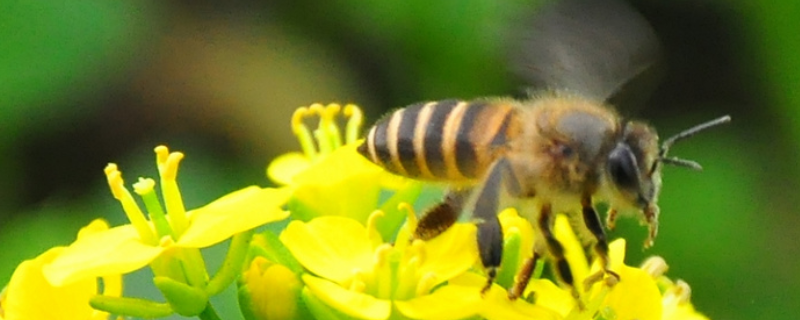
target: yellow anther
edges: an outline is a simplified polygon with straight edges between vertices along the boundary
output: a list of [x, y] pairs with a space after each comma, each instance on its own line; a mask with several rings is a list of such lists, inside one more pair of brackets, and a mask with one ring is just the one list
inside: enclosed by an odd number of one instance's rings
[[175, 180], [177, 176], [177, 173], [180, 162], [184, 157], [183, 153], [177, 152], [171, 152], [167, 157], [165, 163], [163, 163], [163, 167], [159, 167], [162, 180]]
[[304, 154], [311, 159], [315, 158], [318, 153], [313, 140], [311, 132], [304, 122], [304, 118], [315, 112], [310, 109], [305, 107], [300, 107], [293, 113], [291, 126], [294, 134], [295, 134], [300, 144]]
[[675, 286], [669, 289], [665, 294], [665, 296], [672, 296], [678, 304], [689, 303], [691, 299], [691, 288], [688, 283], [680, 279], [677, 279], [675, 285]]
[[353, 104], [349, 104], [344, 107], [343, 113], [345, 117], [349, 117], [346, 125], [345, 142], [346, 144], [354, 143], [358, 138], [362, 123], [363, 123], [363, 114], [359, 107]]
[[375, 250], [374, 261], [374, 265], [378, 267], [383, 266], [388, 264], [390, 255], [391, 255], [393, 248], [390, 244], [382, 244]]
[[149, 178], [139, 178], [139, 181], [133, 184], [134, 192], [141, 196], [149, 193], [153, 192], [155, 186], [155, 182], [153, 179]]
[[118, 171], [118, 168], [116, 164], [114, 163], [110, 163], [104, 168], [104, 172], [107, 176], [108, 175], [113, 172]]
[[369, 216], [367, 220], [367, 226], [366, 224], [368, 234], [368, 238], [372, 241], [373, 245], [380, 245], [383, 241], [381, 235], [378, 230], [377, 223], [378, 219], [384, 216], [384, 212], [380, 210], [374, 210]]
[[159, 146], [154, 149], [156, 155], [156, 159], [161, 181], [160, 181], [163, 200], [172, 225], [172, 229], [179, 238], [188, 227], [188, 221], [186, 217], [186, 212], [177, 183], [176, 178], [179, 165], [184, 156], [181, 152], [170, 152], [166, 146]]
[[310, 115], [311, 114], [316, 114], [321, 117], [324, 112], [325, 108], [322, 104], [316, 103], [309, 106]]
[[669, 268], [666, 262], [662, 257], [658, 256], [652, 256], [644, 261], [641, 266], [641, 269], [647, 273], [653, 278], [657, 278], [663, 275]]
[[337, 114], [341, 111], [342, 107], [338, 104], [333, 103], [326, 106], [321, 116], [323, 118], [325, 118], [329, 120], [333, 120]]
[[332, 145], [332, 149], [338, 148], [342, 146], [342, 139], [341, 134], [339, 128], [336, 123], [336, 117], [339, 113], [341, 109], [341, 106], [337, 104], [329, 104], [325, 109], [321, 115], [321, 119], [320, 126], [325, 133], [326, 138], [328, 142]]
[[116, 165], [111, 164], [105, 169], [108, 184], [114, 198], [120, 200], [124, 198], [126, 190], [125, 191], [124, 182], [120, 171], [116, 170], [117, 169]]
[[366, 290], [365, 275], [362, 269], [354, 269], [353, 274], [347, 286], [350, 291], [362, 293]]
[[423, 240], [415, 239], [409, 247], [409, 256], [412, 257], [412, 261], [417, 260], [420, 264], [424, 262], [426, 258], [425, 242]]
[[398, 210], [402, 211], [406, 211], [407, 217], [407, 228], [408, 226], [410, 232], [412, 232], [417, 228], [418, 222], [416, 214], [412, 206], [409, 204], [405, 202], [401, 202], [398, 206]]
[[292, 130], [295, 134], [299, 134], [299, 131], [304, 130], [308, 130], [303, 121], [306, 115], [310, 112], [308, 108], [304, 107], [300, 107], [295, 110], [292, 116], [291, 123]]
[[110, 189], [114, 198], [120, 202], [127, 217], [131, 223], [136, 229], [142, 241], [152, 245], [156, 244], [156, 240], [155, 236], [150, 228], [144, 215], [127, 189], [125, 188], [121, 173], [115, 164], [111, 163], [104, 169]]
[[159, 172], [163, 171], [162, 167], [166, 164], [169, 154], [169, 150], [166, 146], [160, 145], [161, 146], [157, 146], [154, 150], [156, 154], [156, 160]]

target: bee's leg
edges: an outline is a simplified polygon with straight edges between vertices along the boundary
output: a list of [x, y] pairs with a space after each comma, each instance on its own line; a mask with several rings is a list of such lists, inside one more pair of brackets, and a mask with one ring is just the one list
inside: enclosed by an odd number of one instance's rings
[[432, 239], [445, 231], [456, 222], [462, 210], [465, 201], [472, 189], [450, 189], [446, 194], [442, 202], [425, 212], [418, 223], [413, 236], [415, 239], [426, 240]]
[[620, 278], [618, 274], [609, 269], [609, 251], [607, 239], [605, 232], [601, 223], [601, 219], [592, 205], [590, 196], [584, 196], [581, 201], [584, 222], [589, 231], [595, 236], [596, 242], [594, 246], [594, 250], [599, 258], [601, 262], [603, 270], [586, 278], [584, 283], [584, 287], [587, 291], [591, 286], [591, 285], [603, 278], [604, 273], [610, 275], [614, 278], [610, 283], [612, 284], [618, 282]]
[[518, 272], [515, 280], [514, 285], [508, 292], [508, 297], [511, 301], [521, 297], [530, 281], [536, 266], [536, 264], [540, 256], [534, 251], [533, 256], [527, 259], [521, 268]]
[[478, 245], [481, 261], [487, 272], [487, 282], [482, 290], [483, 294], [490, 288], [496, 276], [501, 262], [503, 247], [503, 232], [497, 215], [500, 207], [501, 191], [505, 191], [513, 195], [518, 194], [520, 189], [517, 180], [513, 178], [511, 164], [507, 158], [499, 158], [490, 168], [482, 186], [477, 192], [473, 209], [473, 217], [477, 222], [477, 233]]
[[577, 300], [579, 297], [578, 293], [574, 286], [574, 279], [568, 262], [565, 256], [564, 248], [561, 243], [557, 240], [552, 229], [553, 213], [550, 203], [544, 203], [541, 208], [538, 224], [541, 231], [547, 244], [547, 247], [555, 262], [555, 271], [561, 280], [572, 288], [572, 294]]

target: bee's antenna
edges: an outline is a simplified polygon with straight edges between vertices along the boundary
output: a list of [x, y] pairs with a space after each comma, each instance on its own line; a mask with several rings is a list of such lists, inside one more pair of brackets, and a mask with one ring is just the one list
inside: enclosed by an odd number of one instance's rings
[[660, 149], [659, 154], [650, 171], [651, 174], [657, 170], [659, 163], [661, 163], [685, 167], [696, 170], [702, 170], [702, 166], [694, 161], [682, 159], [675, 157], [667, 157], [667, 154], [672, 145], [679, 141], [690, 137], [699, 132], [718, 125], [730, 122], [731, 118], [728, 114], [724, 116], [704, 123], [703, 123], [683, 131], [665, 140]]

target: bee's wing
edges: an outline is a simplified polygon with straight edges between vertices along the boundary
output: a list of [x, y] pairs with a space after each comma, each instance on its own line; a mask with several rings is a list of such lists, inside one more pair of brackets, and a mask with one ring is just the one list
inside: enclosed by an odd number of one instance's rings
[[590, 98], [605, 100], [610, 98], [631, 79], [641, 76], [660, 60], [660, 46], [650, 25], [640, 14], [623, 2], [616, 0], [563, 0], [542, 5], [532, 17], [526, 19], [525, 26], [516, 37], [517, 50], [511, 50], [517, 54], [511, 58], [513, 70], [537, 89], [557, 89], [574, 91]]

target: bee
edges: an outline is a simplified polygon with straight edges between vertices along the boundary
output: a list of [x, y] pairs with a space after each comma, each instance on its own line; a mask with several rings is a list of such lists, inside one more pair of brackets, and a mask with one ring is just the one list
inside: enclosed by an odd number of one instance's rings
[[565, 0], [541, 9], [533, 19], [532, 35], [523, 41], [523, 54], [517, 64], [532, 84], [545, 84], [546, 88], [521, 101], [508, 98], [488, 98], [469, 101], [448, 100], [417, 103], [395, 111], [377, 122], [369, 131], [365, 142], [358, 149], [366, 158], [393, 173], [420, 180], [444, 182], [451, 186], [444, 200], [424, 214], [415, 232], [415, 238], [429, 239], [443, 232], [462, 215], [468, 215], [478, 226], [477, 238], [481, 261], [489, 277], [484, 292], [491, 286], [502, 258], [503, 236], [497, 214], [503, 207], [514, 206], [539, 231], [532, 257], [523, 265], [508, 296], [514, 300], [523, 293], [538, 259], [549, 256], [559, 278], [574, 289], [574, 280], [561, 245], [552, 231], [555, 213], [565, 213], [575, 225], [583, 225], [592, 237], [593, 250], [605, 269], [585, 281], [594, 282], [608, 274], [611, 283], [620, 277], [608, 268], [608, 242], [602, 221], [595, 208], [596, 203], [603, 202], [609, 205], [606, 225], [612, 228], [618, 212], [632, 212], [648, 225], [649, 232], [645, 247], [651, 246], [657, 234], [659, 210], [657, 203], [660, 189], [662, 164], [701, 169], [697, 162], [668, 156], [668, 151], [673, 144], [708, 128], [730, 121], [728, 115], [693, 127], [667, 139], [659, 146], [657, 132], [646, 123], [622, 118], [607, 102], [628, 81], [638, 76], [654, 63], [657, 43], [648, 23], [632, 9], [615, 1]]

